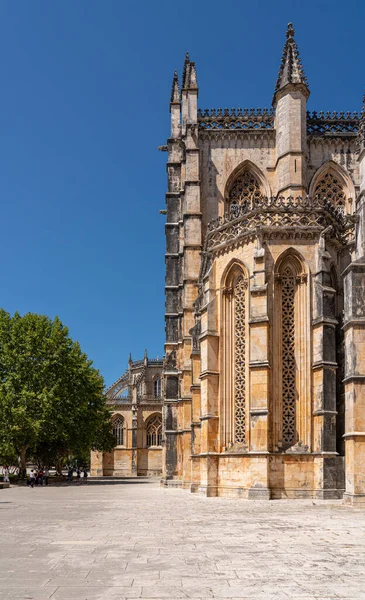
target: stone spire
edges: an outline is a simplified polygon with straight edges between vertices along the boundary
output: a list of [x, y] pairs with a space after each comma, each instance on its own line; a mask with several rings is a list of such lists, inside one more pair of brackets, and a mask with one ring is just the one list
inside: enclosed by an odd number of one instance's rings
[[358, 138], [359, 145], [361, 149], [365, 148], [365, 91], [364, 93], [363, 100], [363, 104], [361, 114], [359, 127]]
[[170, 103], [173, 104], [179, 104], [180, 102], [180, 92], [178, 78], [178, 74], [176, 70], [175, 69], [172, 84], [171, 94]]
[[277, 96], [278, 92], [285, 88], [288, 85], [299, 85], [304, 88], [306, 96], [309, 97], [309, 91], [307, 79], [305, 75], [299, 55], [299, 51], [296, 43], [294, 39], [294, 30], [291, 22], [289, 23], [286, 33], [286, 42], [284, 46], [282, 57], [273, 99], [273, 105], [276, 106]]
[[185, 89], [189, 87], [189, 83], [190, 63], [190, 59], [189, 54], [190, 53], [186, 52], [185, 57], [183, 70], [182, 81], [182, 88]]
[[198, 89], [197, 83], [197, 79], [195, 62], [190, 61], [189, 53], [186, 52], [183, 71], [182, 84], [182, 89]]

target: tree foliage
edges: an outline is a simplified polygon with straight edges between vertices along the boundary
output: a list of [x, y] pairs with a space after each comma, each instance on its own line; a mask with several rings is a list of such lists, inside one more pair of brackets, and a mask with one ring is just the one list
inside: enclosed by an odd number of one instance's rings
[[24, 474], [26, 459], [32, 456], [42, 460], [43, 464], [57, 464], [70, 454], [83, 455], [91, 449], [100, 450], [111, 450], [115, 443], [110, 430], [110, 415], [103, 396], [104, 381], [102, 377], [82, 351], [78, 343], [71, 340], [67, 329], [57, 317], [53, 320], [46, 316], [29, 313], [23, 316], [16, 312], [12, 318], [5, 310], [0, 310], [0, 457], [16, 452], [21, 470]]

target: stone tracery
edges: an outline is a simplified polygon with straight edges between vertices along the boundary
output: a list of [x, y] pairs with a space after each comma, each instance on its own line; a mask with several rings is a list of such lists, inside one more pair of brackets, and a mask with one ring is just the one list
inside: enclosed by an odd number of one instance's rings
[[124, 444], [124, 421], [123, 417], [119, 415], [114, 418], [112, 423], [113, 427], [112, 429], [114, 437], [115, 437], [117, 446], [120, 446]]
[[246, 169], [234, 182], [230, 190], [228, 200], [230, 206], [247, 201], [248, 206], [252, 207], [260, 200], [262, 193], [260, 188], [260, 184], [256, 176], [251, 171]]
[[281, 285], [282, 295], [281, 299], [282, 309], [282, 428], [283, 446], [287, 448], [296, 442], [296, 383], [295, 342], [295, 290], [296, 278], [290, 266], [286, 266], [281, 277]]
[[234, 411], [235, 429], [235, 442], [242, 444], [246, 443], [246, 406], [246, 376], [245, 372], [246, 368], [246, 328], [245, 324], [246, 314], [245, 297], [247, 284], [243, 277], [239, 275], [234, 287], [235, 309], [234, 319], [235, 329], [235, 407]]
[[346, 199], [343, 187], [338, 177], [329, 172], [328, 172], [319, 180], [314, 189], [314, 196], [323, 199], [325, 198], [332, 203], [335, 207], [339, 209], [345, 213]]
[[160, 446], [162, 442], [162, 420], [160, 415], [156, 415], [148, 420], [146, 429], [146, 433], [147, 447], [154, 446]]

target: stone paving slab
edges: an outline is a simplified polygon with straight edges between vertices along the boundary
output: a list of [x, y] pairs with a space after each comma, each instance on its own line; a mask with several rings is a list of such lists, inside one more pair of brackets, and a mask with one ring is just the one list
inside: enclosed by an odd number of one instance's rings
[[143, 485], [134, 480], [122, 485], [47, 487], [41, 488], [11, 487], [0, 492], [1, 543], [0, 548], [0, 600], [121, 600], [125, 598], [151, 600], [156, 598], [205, 600], [209, 598], [242, 600], [365, 600], [365, 510], [344, 507], [341, 501], [284, 500], [270, 502], [204, 498], [176, 489], [162, 489], [155, 479]]

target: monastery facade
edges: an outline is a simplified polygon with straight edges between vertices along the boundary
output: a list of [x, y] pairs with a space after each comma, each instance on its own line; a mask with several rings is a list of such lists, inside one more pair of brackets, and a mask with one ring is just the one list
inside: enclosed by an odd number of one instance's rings
[[107, 453], [91, 452], [91, 476], [130, 476], [161, 475], [162, 469], [162, 381], [163, 361], [159, 359], [149, 359], [146, 350], [143, 360], [133, 361], [130, 355], [127, 369], [114, 384], [109, 387], [106, 392], [107, 402], [112, 414], [112, 429], [116, 442], [114, 451]]
[[170, 105], [171, 133], [166, 145], [168, 184], [166, 199], [166, 330], [163, 413], [163, 483], [206, 495], [259, 499], [282, 498], [344, 498], [347, 503], [365, 503], [365, 107], [362, 113], [307, 113], [306, 104], [310, 93], [295, 41], [293, 26], [289, 24], [271, 109], [198, 109], [198, 87], [195, 63], [186, 55], [180, 90], [178, 75], [174, 75]]
[[259, 499], [282, 498], [343, 498], [347, 504], [365, 504], [365, 98], [362, 112], [306, 112], [309, 89], [295, 40], [293, 26], [289, 24], [271, 109], [198, 109], [198, 87], [195, 63], [186, 55], [181, 84], [175, 71], [170, 102], [171, 134], [162, 150], [167, 152], [166, 229], [166, 339], [164, 360], [129, 361], [128, 369], [106, 393], [113, 412], [112, 425], [117, 444], [113, 453], [92, 455], [92, 475], [132, 475], [161, 474], [165, 486], [179, 486], [203, 495]]

